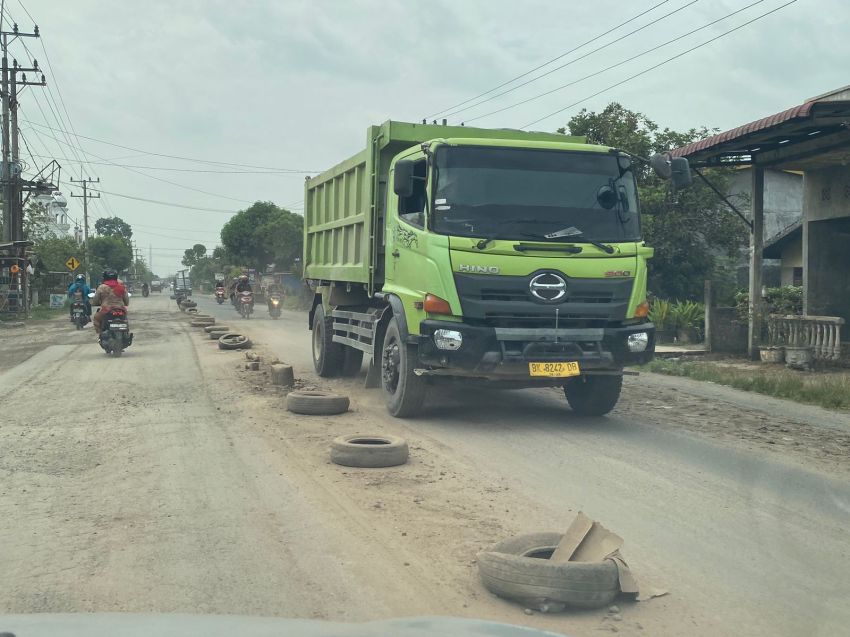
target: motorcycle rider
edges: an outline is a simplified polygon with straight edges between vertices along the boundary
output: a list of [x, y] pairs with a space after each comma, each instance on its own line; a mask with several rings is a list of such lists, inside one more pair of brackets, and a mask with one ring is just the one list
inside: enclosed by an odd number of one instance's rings
[[69, 312], [72, 319], [73, 319], [73, 301], [78, 295], [83, 300], [85, 308], [85, 312], [88, 317], [91, 318], [91, 305], [88, 298], [88, 295], [91, 291], [83, 274], [78, 274], [68, 288], [68, 295], [72, 301]]
[[99, 310], [94, 316], [92, 320], [96, 334], [99, 336], [101, 332], [101, 324], [104, 314], [113, 308], [121, 308], [126, 307], [129, 303], [129, 296], [126, 288], [123, 283], [118, 278], [117, 272], [113, 270], [105, 270], [102, 276], [102, 282], [96, 291], [91, 303], [96, 306], [100, 306]]
[[[243, 274], [239, 278], [238, 282], [236, 283], [235, 290], [235, 295], [238, 295], [244, 292], [249, 292], [253, 294], [253, 290], [249, 280], [248, 276]], [[253, 300], [251, 304], [253, 307]]]
[[149, 287], [147, 283], [145, 281], [142, 285], [142, 294], [146, 297], [149, 292]]
[[278, 283], [272, 283], [268, 285], [267, 292], [267, 305], [270, 312], [272, 308], [272, 296], [278, 296], [280, 301], [283, 296], [283, 291], [281, 287]]

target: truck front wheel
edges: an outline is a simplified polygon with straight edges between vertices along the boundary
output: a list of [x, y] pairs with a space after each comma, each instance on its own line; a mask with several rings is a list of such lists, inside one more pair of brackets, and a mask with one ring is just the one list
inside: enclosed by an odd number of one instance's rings
[[318, 305], [315, 310], [312, 327], [313, 334], [312, 345], [312, 351], [315, 370], [320, 377], [332, 377], [338, 375], [342, 366], [345, 348], [342, 344], [333, 342], [332, 338], [333, 334], [332, 317], [326, 318], [322, 305]]
[[415, 349], [403, 341], [397, 320], [394, 316], [389, 322], [384, 337], [381, 356], [381, 380], [388, 410], [393, 416], [401, 418], [417, 415], [421, 410], [427, 388], [424, 380], [414, 373], [416, 356]]
[[622, 382], [622, 375], [590, 375], [569, 379], [564, 386], [564, 392], [567, 400], [573, 411], [582, 416], [601, 416], [610, 412], [617, 403], [621, 392]]

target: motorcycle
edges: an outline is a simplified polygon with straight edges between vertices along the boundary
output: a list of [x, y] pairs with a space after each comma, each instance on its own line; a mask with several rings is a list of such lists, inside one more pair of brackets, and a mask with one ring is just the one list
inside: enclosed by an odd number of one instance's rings
[[281, 314], [281, 308], [282, 300], [281, 295], [276, 293], [269, 294], [268, 302], [268, 306], [269, 314], [272, 319], [276, 319], [280, 318]]
[[72, 301], [71, 312], [71, 320], [75, 325], [77, 330], [82, 330], [89, 321], [90, 319], [88, 315], [85, 302], [81, 299], [76, 299]]
[[142, 296], [144, 297], [148, 297], [149, 295], [149, 289], [147, 286], [143, 286], [142, 289]]
[[129, 330], [128, 319], [126, 309], [117, 307], [109, 309], [104, 315], [101, 324], [100, 344], [106, 353], [117, 357], [121, 355], [125, 349], [131, 345], [133, 341], [133, 335]]
[[243, 319], [249, 319], [251, 314], [253, 311], [253, 296], [252, 292], [245, 291], [240, 293], [238, 299], [238, 310]]
[[226, 294], [225, 288], [221, 287], [215, 288], [215, 296], [216, 302], [220, 305], [224, 303]]

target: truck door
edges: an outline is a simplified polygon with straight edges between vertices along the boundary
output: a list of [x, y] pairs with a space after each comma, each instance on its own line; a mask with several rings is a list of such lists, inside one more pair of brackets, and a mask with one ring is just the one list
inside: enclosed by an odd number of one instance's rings
[[[422, 301], [427, 291], [427, 275], [435, 266], [428, 257], [428, 248], [429, 234], [425, 231], [428, 204], [427, 161], [422, 152], [406, 158], [415, 161], [414, 174], [416, 178], [411, 196], [407, 197], [399, 197], [388, 187], [386, 221], [385, 291], [392, 292], [400, 297], [408, 313], [412, 311], [414, 301]], [[393, 183], [393, 176], [391, 172], [389, 182]], [[410, 325], [411, 333], [415, 327]]]

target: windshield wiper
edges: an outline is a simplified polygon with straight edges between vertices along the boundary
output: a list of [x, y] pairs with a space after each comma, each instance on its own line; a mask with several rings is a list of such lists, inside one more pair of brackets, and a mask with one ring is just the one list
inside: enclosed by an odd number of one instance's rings
[[569, 238], [570, 242], [588, 243], [602, 250], [608, 254], [611, 254], [615, 252], [615, 248], [613, 246], [589, 239], [582, 239], [576, 240], [572, 237], [583, 237], [584, 233], [580, 230], [572, 226], [546, 234], [543, 236], [547, 239]]
[[499, 230], [492, 233], [486, 237], [478, 241], [475, 247], [480, 250], [484, 250], [487, 246], [490, 243], [496, 239], [502, 234], [503, 226], [507, 226], [520, 222], [529, 224], [540, 223], [548, 223], [540, 220], [518, 219], [504, 219], [497, 222]]

